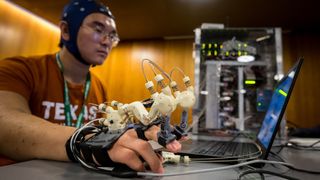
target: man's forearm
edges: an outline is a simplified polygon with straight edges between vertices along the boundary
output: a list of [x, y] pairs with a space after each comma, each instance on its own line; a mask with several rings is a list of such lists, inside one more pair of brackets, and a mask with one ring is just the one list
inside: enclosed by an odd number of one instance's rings
[[29, 114], [21, 113], [16, 113], [11, 115], [1, 116], [0, 123], [3, 129], [6, 129], [5, 132], [0, 132], [1, 153], [11, 158], [19, 161], [24, 160], [39, 158], [39, 159], [68, 160], [65, 151], [64, 144], [74, 131], [74, 128], [61, 126], [51, 123], [39, 118]]
[[65, 143], [75, 130], [75, 128], [57, 125], [35, 116], [31, 114], [26, 100], [21, 96], [15, 93], [0, 91], [0, 96], [1, 100], [0, 105], [0, 153], [15, 160], [19, 161], [33, 159], [47, 159], [64, 161], [68, 160], [65, 149]]

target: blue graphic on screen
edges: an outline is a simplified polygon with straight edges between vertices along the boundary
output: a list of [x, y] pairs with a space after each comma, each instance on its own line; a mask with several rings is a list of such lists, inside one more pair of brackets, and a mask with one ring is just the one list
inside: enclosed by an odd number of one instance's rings
[[290, 87], [292, 84], [293, 79], [295, 72], [295, 68], [294, 70], [290, 72], [287, 76], [283, 78], [274, 91], [272, 97], [268, 110], [266, 114], [260, 130], [258, 136], [258, 138], [266, 149], [269, 145], [274, 132], [275, 130], [276, 132], [276, 125], [279, 119], [280, 114], [284, 106]]

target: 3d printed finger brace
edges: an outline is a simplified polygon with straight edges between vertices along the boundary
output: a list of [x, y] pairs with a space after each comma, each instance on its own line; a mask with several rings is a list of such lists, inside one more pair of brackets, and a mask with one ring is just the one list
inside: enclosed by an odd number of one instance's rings
[[[97, 113], [102, 113], [104, 118], [95, 119], [84, 125], [76, 131], [66, 144], [67, 153], [70, 159], [79, 162], [84, 166], [91, 169], [98, 167], [105, 166], [109, 167], [114, 165], [114, 162], [108, 157], [107, 150], [111, 148], [116, 141], [129, 129], [135, 129], [139, 138], [147, 140], [144, 133], [148, 128], [154, 125], [160, 125], [160, 130], [157, 135], [158, 143], [164, 147], [171, 142], [184, 136], [187, 136], [186, 130], [187, 126], [187, 121], [188, 109], [194, 105], [195, 99], [194, 89], [190, 82], [190, 78], [179, 68], [173, 68], [169, 75], [164, 71], [155, 63], [148, 59], [142, 59], [141, 66], [145, 81], [145, 86], [152, 96], [146, 101], [136, 101], [126, 104], [116, 101], [109, 103], [104, 103], [97, 105]], [[161, 88], [161, 92], [156, 92], [153, 81], [147, 79], [144, 69], [144, 62], [149, 63], [155, 76], [154, 79], [159, 87]], [[180, 124], [175, 126], [171, 126], [170, 121], [170, 117], [173, 111], [175, 111], [178, 105], [183, 109], [181, 116]], [[172, 79], [172, 75], [175, 71], [179, 72], [183, 77], [183, 81], [186, 89], [181, 92], [177, 86], [177, 82]], [[165, 84], [165, 76], [169, 83]]]

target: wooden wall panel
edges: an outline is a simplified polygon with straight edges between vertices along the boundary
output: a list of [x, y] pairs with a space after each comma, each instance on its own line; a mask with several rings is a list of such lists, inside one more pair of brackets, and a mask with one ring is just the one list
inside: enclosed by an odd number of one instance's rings
[[[145, 81], [142, 74], [141, 63], [141, 58], [149, 58], [155, 62], [166, 71], [169, 71], [173, 66], [177, 66], [181, 68], [193, 78], [192, 39], [189, 40], [155, 40], [147, 41], [121, 42], [119, 46], [114, 49], [103, 66], [95, 67], [93, 71], [101, 78], [108, 88], [108, 95], [110, 100], [116, 100], [127, 103], [137, 100], [141, 100], [151, 97], [144, 86]], [[59, 41], [59, 37], [60, 33], [58, 28], [40, 18], [33, 15], [5, 1], [0, 1], [0, 10], [1, 14], [0, 19], [0, 59], [8, 57], [20, 55], [25, 56], [53, 53], [59, 50], [57, 46]], [[149, 65], [146, 62], [145, 67], [149, 78], [153, 78]]]
[[24, 56], [35, 55], [42, 54], [50, 52], [54, 52], [58, 50], [59, 34], [60, 34], [59, 29], [55, 26], [47, 22], [42, 19], [31, 14], [13, 5], [9, 2], [5, 1], [0, 1], [0, 40], [0, 59], [11, 56], [23, 55]]
[[[145, 81], [142, 74], [141, 67], [141, 58], [148, 58], [154, 61], [167, 72], [171, 70], [174, 66], [180, 67], [193, 80], [194, 66], [194, 61], [192, 57], [192, 49], [193, 39], [188, 39], [184, 40], [153, 40], [126, 42], [121, 42], [111, 53], [104, 65], [94, 68], [94, 72], [101, 78], [108, 88], [108, 96], [109, 100], [116, 100], [127, 103], [132, 101], [146, 99], [150, 96], [144, 85]], [[288, 121], [299, 127], [312, 127], [320, 124], [320, 112], [316, 104], [320, 101], [320, 95], [318, 91], [320, 84], [320, 73], [319, 69], [320, 65], [320, 35], [315, 33], [314, 34], [300, 33], [285, 33], [283, 37], [284, 69], [286, 73], [300, 55], [305, 57], [305, 62], [289, 103], [286, 115]], [[0, 1], [0, 59], [11, 56], [21, 55], [26, 56], [39, 54], [52, 53], [58, 51], [59, 32], [58, 28], [38, 18], [27, 13], [5, 1]], [[173, 122], [178, 122], [180, 109], [173, 116]], [[146, 63], [145, 67], [149, 78], [153, 77], [149, 67]], [[173, 77], [178, 80], [181, 76], [176, 72]], [[177, 81], [181, 86], [181, 81]]]
[[318, 102], [320, 102], [320, 92], [319, 94], [320, 83], [320, 34], [299, 32], [295, 33], [284, 34], [283, 38], [284, 50], [284, 65], [285, 73], [294, 64], [298, 57], [303, 56], [305, 60], [296, 83], [295, 87], [288, 105], [287, 111], [286, 115], [288, 123], [291, 127], [297, 126], [298, 127], [312, 127], [320, 125], [320, 111], [318, 106]]
[[[145, 82], [142, 71], [141, 64], [143, 58], [147, 58], [153, 61], [165, 71], [169, 73], [174, 66], [181, 68], [193, 80], [194, 65], [192, 55], [192, 46], [193, 42], [192, 38], [187, 40], [158, 40], [146, 41], [122, 42], [114, 49], [112, 51], [106, 62], [101, 66], [94, 68], [94, 72], [101, 78], [108, 88], [108, 100], [117, 100], [121, 102], [128, 103], [133, 101], [146, 99], [151, 96], [144, 86]], [[148, 63], [144, 63], [145, 70], [148, 80], [153, 80], [154, 76]], [[172, 118], [172, 123], [177, 123], [180, 117], [181, 109], [177, 109]], [[183, 91], [184, 87], [182, 81], [178, 81], [183, 78], [180, 74], [175, 72], [173, 76], [177, 81]], [[191, 121], [191, 117], [190, 115], [189, 121]]]
[[[194, 66], [194, 61], [192, 57], [192, 47], [193, 39], [188, 40], [162, 40], [146, 41], [126, 42], [120, 43], [120, 46], [114, 49], [107, 61], [101, 68], [109, 75], [106, 76], [102, 75], [109, 88], [109, 99], [116, 99], [125, 102], [130, 102], [136, 100], [140, 100], [149, 97], [149, 93], [144, 88], [144, 81], [140, 67], [141, 57], [146, 56], [153, 60], [166, 71], [168, 71], [175, 66], [182, 68], [193, 80]], [[320, 112], [317, 107], [317, 104], [320, 100], [320, 95], [318, 91], [320, 83], [320, 71], [318, 70], [320, 66], [320, 57], [319, 53], [320, 47], [319, 43], [320, 37], [315, 34], [299, 34], [284, 34], [283, 39], [284, 70], [286, 73], [296, 61], [299, 56], [304, 56], [305, 60], [287, 109], [286, 116], [289, 126], [308, 127], [312, 127], [320, 124], [319, 118]], [[173, 122], [178, 122], [180, 109], [174, 115]], [[173, 76], [179, 80], [179, 74]], [[101, 74], [101, 70], [96, 71]]]

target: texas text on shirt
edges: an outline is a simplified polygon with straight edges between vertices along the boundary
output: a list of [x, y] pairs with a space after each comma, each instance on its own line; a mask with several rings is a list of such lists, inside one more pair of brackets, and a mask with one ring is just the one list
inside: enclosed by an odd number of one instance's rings
[[[0, 90], [15, 92], [23, 96], [28, 101], [30, 108], [32, 114], [45, 119], [51, 122], [63, 125], [65, 124], [64, 102], [63, 88], [64, 86], [62, 76], [56, 61], [55, 54], [48, 54], [50, 55], [27, 57], [17, 57], [6, 59], [0, 61]], [[85, 104], [84, 117], [84, 122], [96, 118], [96, 113], [97, 107], [93, 104], [98, 104], [106, 102], [106, 88], [103, 86], [95, 75], [91, 72], [91, 85], [88, 96], [85, 103], [83, 101], [84, 85], [77, 85], [68, 83], [71, 108], [71, 114], [74, 124], [84, 103]]]

